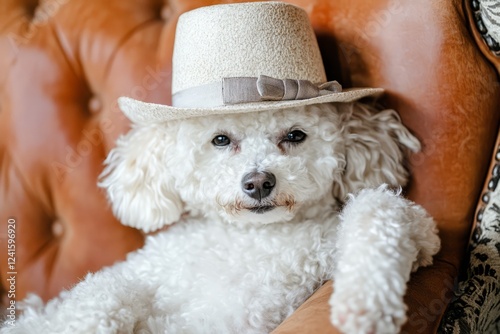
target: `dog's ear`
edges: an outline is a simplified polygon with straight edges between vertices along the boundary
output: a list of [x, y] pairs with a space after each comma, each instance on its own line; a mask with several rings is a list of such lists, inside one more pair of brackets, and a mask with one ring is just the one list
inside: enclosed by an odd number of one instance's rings
[[338, 105], [339, 114], [342, 119], [342, 135], [345, 145], [345, 168], [340, 181], [334, 184], [334, 196], [343, 202], [349, 193], [355, 193], [363, 188], [377, 186], [385, 183], [392, 186], [402, 186], [406, 184], [408, 177], [408, 172], [405, 165], [405, 157], [408, 150], [415, 152], [420, 151], [420, 143], [407, 129], [401, 122], [399, 115], [393, 110], [378, 110], [373, 107], [359, 103]]
[[153, 231], [178, 220], [183, 210], [183, 204], [176, 190], [172, 171], [169, 167], [167, 152], [172, 151], [175, 138], [171, 132], [166, 130], [164, 124], [153, 125], [135, 126], [129, 133], [119, 138], [116, 146], [110, 153], [105, 162], [105, 168], [100, 177], [99, 186], [106, 189], [115, 216], [125, 225], [141, 229], [147, 232]]

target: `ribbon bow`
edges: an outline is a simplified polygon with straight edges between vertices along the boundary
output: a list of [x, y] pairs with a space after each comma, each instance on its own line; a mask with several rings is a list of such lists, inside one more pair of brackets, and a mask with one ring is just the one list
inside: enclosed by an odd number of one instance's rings
[[318, 86], [307, 80], [283, 79], [285, 80], [278, 79], [263, 75], [260, 75], [256, 82], [257, 89], [262, 101], [298, 100], [313, 98], [322, 95], [321, 91], [327, 91], [323, 93], [342, 92], [342, 86], [336, 81], [327, 82]]
[[193, 87], [185, 89], [174, 94], [172, 98], [173, 106], [177, 107], [194, 108], [207, 108], [225, 105], [266, 101], [299, 100], [314, 98], [323, 95], [341, 92], [343, 87], [336, 81], [327, 82], [320, 85], [316, 85], [307, 80], [284, 79], [283, 80], [263, 75], [257, 77], [228, 77], [224, 78], [220, 81]]

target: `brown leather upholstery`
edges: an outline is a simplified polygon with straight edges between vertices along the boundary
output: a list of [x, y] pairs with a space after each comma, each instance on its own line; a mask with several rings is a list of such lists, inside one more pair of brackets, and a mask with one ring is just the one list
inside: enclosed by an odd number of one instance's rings
[[[5, 234], [8, 217], [16, 219], [17, 299], [21, 299], [29, 292], [35, 292], [47, 299], [75, 283], [86, 273], [124, 258], [126, 253], [141, 246], [144, 238], [138, 231], [121, 226], [112, 215], [103, 193], [96, 185], [103, 161], [118, 135], [128, 129], [128, 123], [117, 108], [116, 98], [122, 94], [153, 102], [169, 103], [171, 52], [176, 20], [182, 12], [218, 1], [195, 0], [171, 1], [166, 4], [159, 0], [49, 0], [40, 5], [36, 0], [1, 0], [0, 5], [0, 271], [2, 285], [7, 268], [7, 239]], [[423, 142], [424, 150], [411, 158], [413, 179], [407, 193], [409, 197], [427, 208], [439, 224], [443, 247], [433, 267], [421, 270], [413, 276], [407, 298], [409, 305], [409, 320], [405, 330], [411, 333], [433, 333], [446, 306], [465, 251], [478, 198], [484, 182], [499, 124], [500, 99], [496, 58], [490, 54], [470, 23], [462, 1], [454, 0], [292, 0], [308, 11], [318, 36], [329, 78], [341, 81], [344, 85], [385, 87], [388, 91], [382, 103], [399, 111], [404, 122]], [[331, 290], [327, 285], [276, 331], [280, 333], [336, 332], [328, 323], [327, 293]]]

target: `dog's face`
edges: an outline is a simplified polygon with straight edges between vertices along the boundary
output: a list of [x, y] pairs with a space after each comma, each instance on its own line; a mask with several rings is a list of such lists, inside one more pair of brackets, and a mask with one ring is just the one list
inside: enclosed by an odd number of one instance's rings
[[229, 222], [242, 225], [287, 222], [301, 212], [311, 216], [321, 207], [330, 206], [342, 201], [351, 192], [355, 192], [362, 188], [387, 183], [391, 185], [405, 185], [407, 173], [403, 165], [403, 147], [418, 151], [419, 143], [401, 123], [394, 110], [379, 111], [359, 103], [313, 105], [292, 109], [194, 118], [158, 124], [136, 124], [128, 134], [120, 138], [108, 157], [100, 185], [106, 189], [114, 211], [123, 224], [151, 231], [178, 220], [185, 211], [211, 216], [216, 215]]
[[290, 220], [305, 205], [309, 206], [325, 197], [331, 197], [331, 190], [335, 175], [340, 175], [344, 167], [342, 140], [340, 133], [338, 115], [330, 110], [303, 107], [299, 109], [207, 117], [186, 120], [171, 126], [178, 128], [174, 155], [178, 163], [176, 188], [189, 209], [200, 208], [205, 212], [216, 210], [226, 221], [239, 224], [265, 224]]

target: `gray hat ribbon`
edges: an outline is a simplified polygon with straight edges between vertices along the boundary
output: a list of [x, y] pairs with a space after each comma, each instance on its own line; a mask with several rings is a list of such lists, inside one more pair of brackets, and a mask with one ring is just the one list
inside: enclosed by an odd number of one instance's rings
[[341, 92], [343, 87], [336, 81], [331, 81], [320, 85], [316, 85], [308, 80], [282, 79], [273, 78], [265, 75], [261, 75], [258, 77], [233, 77], [223, 78], [221, 82], [215, 82], [185, 89], [176, 93], [172, 97], [172, 106], [182, 108], [193, 108], [200, 107], [207, 108], [225, 105], [231, 105], [245, 103], [268, 101], [299, 100], [308, 99], [324, 95]]

